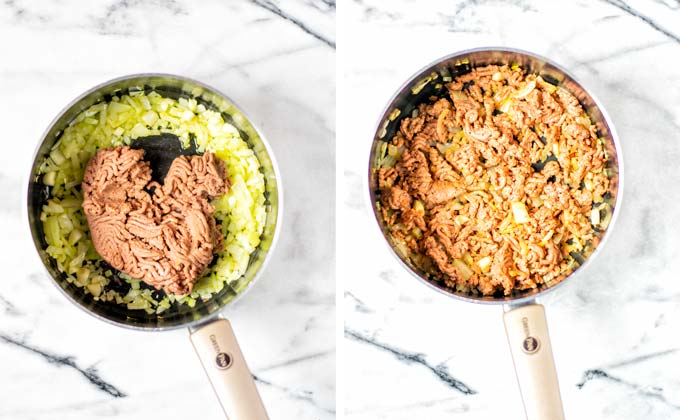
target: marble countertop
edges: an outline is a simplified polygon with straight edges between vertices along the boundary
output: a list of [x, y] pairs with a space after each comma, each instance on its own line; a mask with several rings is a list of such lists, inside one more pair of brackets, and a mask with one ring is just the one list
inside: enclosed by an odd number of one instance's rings
[[429, 289], [406, 273], [389, 253], [377, 229], [363, 191], [368, 149], [374, 126], [386, 102], [407, 78], [431, 61], [455, 51], [482, 46], [509, 46], [537, 52], [566, 67], [601, 100], [619, 132], [627, 174], [622, 212], [608, 244], [586, 274], [544, 298], [566, 415], [570, 419], [680, 419], [680, 202], [680, 173], [677, 169], [680, 156], [680, 3], [676, 0], [539, 1], [535, 0], [430, 2], [362, 0], [355, 0], [339, 10], [340, 21], [352, 20], [351, 30], [340, 27], [340, 54], [343, 66], [338, 93], [341, 103], [351, 103], [351, 108], [340, 108], [338, 126], [340, 164], [339, 210], [350, 229], [338, 229], [339, 262], [339, 278], [345, 281], [344, 309], [346, 345], [341, 356], [351, 364], [342, 378], [346, 419], [525, 419], [503, 325], [501, 308], [456, 301]]
[[189, 342], [187, 331], [144, 333], [119, 328], [97, 321], [69, 303], [49, 281], [34, 253], [20, 205], [25, 198], [24, 182], [35, 146], [52, 118], [72, 99], [94, 85], [120, 75], [142, 72], [169, 72], [196, 78], [224, 91], [246, 111], [267, 136], [277, 156], [286, 192], [285, 221], [277, 249], [264, 275], [246, 297], [224, 311], [234, 327], [272, 419], [335, 419], [335, 319], [334, 244], [335, 30], [335, 5], [333, 0], [246, 1], [130, 0], [85, 1], [81, 0], [44, 1], [12, 0], [0, 2], [0, 117], [5, 152], [0, 155], [0, 265], [4, 268], [0, 288], [0, 420], [117, 418], [130, 419], [221, 419], [222, 412]]

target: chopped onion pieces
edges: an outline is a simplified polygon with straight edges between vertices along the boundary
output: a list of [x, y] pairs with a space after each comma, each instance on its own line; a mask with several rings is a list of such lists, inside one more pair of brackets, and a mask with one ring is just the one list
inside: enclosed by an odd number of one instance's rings
[[[197, 298], [207, 298], [240, 278], [246, 271], [250, 257], [259, 244], [266, 218], [264, 176], [260, 171], [260, 164], [253, 151], [241, 137], [238, 129], [224, 120], [219, 112], [209, 110], [194, 99], [179, 98], [179, 101], [161, 96], [155, 92], [145, 94], [143, 90], [137, 89], [122, 97], [114, 96], [110, 102], [96, 104], [79, 114], [65, 130], [40, 168], [43, 183], [50, 188], [51, 197], [43, 207], [40, 217], [48, 246], [46, 251], [55, 261], [59, 270], [76, 276], [67, 276], [68, 280], [85, 289], [99, 300], [113, 301], [125, 305], [130, 309], [142, 309], [150, 313], [159, 313], [168, 309], [173, 301], [194, 306]], [[113, 290], [107, 290], [108, 279], [98, 264], [100, 257], [92, 245], [86, 220], [81, 207], [83, 194], [76, 188], [82, 181], [85, 166], [98, 149], [130, 144], [135, 138], [161, 134], [174, 133], [187, 148], [194, 136], [199, 152], [210, 151], [225, 162], [231, 186], [229, 192], [215, 201], [215, 217], [220, 221], [224, 235], [223, 248], [215, 262], [188, 296], [168, 296], [159, 302], [152, 298], [152, 290], [140, 288], [138, 280], [121, 275], [131, 286], [130, 293], [124, 296]]]
[[511, 207], [513, 214], [514, 221], [519, 224], [526, 223], [530, 220], [525, 204], [521, 202], [512, 202]]

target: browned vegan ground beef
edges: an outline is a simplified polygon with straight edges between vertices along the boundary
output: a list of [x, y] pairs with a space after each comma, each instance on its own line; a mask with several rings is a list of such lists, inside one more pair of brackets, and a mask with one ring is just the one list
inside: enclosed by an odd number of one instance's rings
[[144, 159], [144, 151], [123, 147], [99, 150], [86, 167], [82, 185], [84, 196], [83, 206], [96, 250], [111, 266], [131, 276], [172, 294], [183, 295], [191, 292], [193, 285], [206, 268], [221, 245], [222, 234], [213, 216], [214, 209], [209, 201], [227, 192], [229, 186], [224, 163], [210, 152], [200, 156], [180, 156], [174, 160], [162, 185], [151, 181], [151, 167]]
[[604, 143], [576, 98], [565, 89], [548, 83], [539, 76], [524, 73], [523, 69], [492, 65], [477, 68], [445, 85], [448, 95], [442, 98], [434, 97], [419, 105], [413, 115], [403, 119], [399, 130], [387, 145], [387, 152], [377, 173], [382, 217], [396, 245], [413, 263], [452, 290], [483, 295], [504, 295], [559, 282], [574, 270], [597, 246], [611, 214], [611, 206], [604, 201], [610, 185], [606, 170], [607, 156]]

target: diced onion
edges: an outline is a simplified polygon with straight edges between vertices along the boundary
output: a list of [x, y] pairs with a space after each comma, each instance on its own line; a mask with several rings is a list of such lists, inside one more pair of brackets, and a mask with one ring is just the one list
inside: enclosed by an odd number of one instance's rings
[[143, 113], [142, 119], [147, 125], [152, 126], [158, 121], [158, 114], [153, 111], [149, 111], [144, 114]]
[[550, 230], [542, 239], [540, 244], [541, 246], [545, 246], [552, 237], [554, 234], [554, 230]]
[[537, 76], [536, 80], [539, 86], [540, 86], [551, 94], [556, 92], [558, 87], [544, 80], [541, 76]]
[[98, 297], [100, 296], [102, 289], [102, 285], [98, 284], [92, 284], [92, 283], [87, 285], [87, 288], [93, 296]]
[[466, 94], [464, 92], [460, 91], [454, 91], [450, 93], [450, 95], [453, 100], [454, 104], [455, 104], [456, 101], [466, 101], [468, 98]]
[[77, 280], [83, 284], [85, 284], [86, 283], [90, 273], [90, 269], [89, 269], [85, 267], [82, 267], [76, 271]]
[[386, 169], [387, 169], [393, 168], [397, 161], [396, 158], [390, 155], [387, 155], [383, 160], [381, 166]]
[[492, 260], [490, 256], [486, 256], [477, 261], [477, 264], [484, 273], [488, 272], [490, 268]]
[[415, 212], [421, 215], [424, 215], [425, 211], [423, 202], [419, 200], [415, 200], [414, 202], [413, 209]]
[[55, 185], [56, 177], [56, 172], [54, 171], [50, 171], [52, 172], [47, 172], [43, 177], [43, 184], [49, 186], [53, 186]]
[[515, 99], [516, 98], [523, 98], [530, 94], [534, 89], [536, 85], [536, 80], [532, 80], [528, 82], [514, 94]]
[[512, 104], [512, 100], [509, 98], [501, 102], [498, 108], [499, 111], [505, 113], [507, 113], [510, 109]]
[[52, 150], [50, 154], [50, 158], [53, 160], [56, 165], [61, 165], [66, 159], [62, 153], [57, 149], [53, 150]]
[[595, 226], [599, 225], [600, 221], [600, 212], [598, 208], [593, 208], [590, 215], [591, 223], [594, 227]]
[[598, 226], [602, 229], [606, 229], [611, 221], [611, 219], [613, 215], [613, 211], [612, 206], [607, 203], [605, 203], [600, 206], [601, 215], [600, 226]]
[[514, 221], [519, 224], [526, 223], [530, 220], [528, 212], [524, 203], [520, 202], [512, 202], [511, 207], [513, 214]]
[[462, 278], [467, 281], [471, 278], [474, 273], [472, 269], [463, 261], [460, 259], [454, 259], [453, 262], [454, 266], [458, 269]]
[[[199, 297], [208, 298], [230, 283], [236, 294], [247, 284], [239, 281], [248, 267], [250, 257], [259, 244], [267, 215], [265, 208], [265, 180], [255, 153], [242, 138], [238, 129], [224, 120], [221, 114], [197, 103], [196, 98], [175, 100], [163, 97], [154, 92], [147, 94], [140, 88], [131, 90], [131, 95], [113, 97], [110, 102], [92, 105], [74, 118], [51, 149], [49, 156], [40, 166], [41, 181], [50, 188], [50, 197], [42, 208], [40, 216], [47, 245], [46, 251], [53, 259], [58, 269], [67, 274], [66, 279], [102, 300], [111, 301], [151, 313], [166, 310], [172, 301], [193, 306]], [[84, 170], [88, 161], [98, 149], [130, 144], [134, 138], [172, 132], [188, 147], [193, 136], [199, 152], [211, 151], [224, 161], [232, 185], [228, 193], [213, 202], [216, 218], [221, 221], [224, 238], [223, 249], [205, 276], [197, 282], [190, 296], [170, 296], [159, 302], [152, 299], [151, 290], [145, 289], [123, 296], [113, 290], [106, 290], [108, 280], [98, 262], [100, 258], [88, 236], [88, 225], [82, 210], [82, 193], [77, 187], [82, 181]], [[139, 289], [139, 281], [120, 274], [130, 285]], [[233, 115], [235, 125], [240, 123], [239, 115]]]
[[69, 236], [69, 243], [74, 244], [76, 244], [83, 236], [83, 232], [77, 229], [76, 229], [72, 231]]
[[401, 155], [401, 151], [404, 149], [391, 144], [389, 144], [388, 147], [388, 154], [393, 157], [397, 158]]

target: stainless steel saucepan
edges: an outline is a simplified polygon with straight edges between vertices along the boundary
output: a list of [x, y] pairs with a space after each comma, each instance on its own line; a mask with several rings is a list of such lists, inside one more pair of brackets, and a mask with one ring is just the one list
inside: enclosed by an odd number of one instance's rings
[[[49, 275], [60, 291], [74, 304], [96, 318], [122, 327], [146, 331], [159, 331], [180, 328], [189, 328], [191, 341], [224, 410], [230, 420], [264, 420], [268, 417], [229, 321], [220, 315], [223, 309], [244, 295], [258, 279], [271, 255], [280, 229], [283, 206], [282, 185], [272, 151], [262, 134], [227, 96], [204, 84], [182, 77], [164, 74], [140, 74], [118, 78], [94, 87], [71, 102], [52, 122], [40, 141], [33, 159], [27, 190], [27, 215], [35, 247]], [[166, 97], [190, 96], [220, 112], [225, 120], [237, 128], [258, 159], [265, 178], [266, 221], [260, 244], [251, 256], [246, 271], [238, 280], [231, 282], [221, 291], [205, 301], [198, 299], [194, 307], [176, 304], [160, 314], [148, 314], [142, 310], [128, 310], [125, 306], [110, 302], [95, 301], [93, 296], [66, 280], [66, 275], [58, 270], [55, 261], [44, 251], [47, 247], [40, 217], [41, 210], [49, 196], [49, 187], [44, 185], [38, 172], [41, 163], [70, 122], [80, 113], [92, 105], [105, 100], [115, 93], [126, 93], [129, 89], [138, 87], [155, 91]], [[126, 286], [118, 277], [119, 273], [113, 270], [110, 283]]]
[[[588, 267], [601, 251], [613, 227], [618, 216], [623, 185], [623, 164], [620, 145], [612, 123], [598, 101], [564, 69], [545, 58], [520, 50], [504, 48], [480, 48], [451, 54], [428, 65], [410, 78], [391, 99], [381, 116], [373, 140], [368, 171], [369, 195], [376, 221], [393, 254], [407, 271], [428, 286], [454, 299], [472, 303], [503, 305], [506, 331], [526, 414], [528, 420], [559, 420], [564, 418], [563, 409], [549, 336], [544, 308], [539, 302], [541, 298], [577, 276], [587, 276]], [[469, 295], [457, 292], [429, 279], [427, 274], [413, 264], [395, 245], [382, 220], [375, 203], [380, 201], [376, 173], [381, 158], [380, 141], [389, 141], [399, 128], [401, 120], [429, 98], [445, 94], [442, 80], [444, 76], [455, 77], [469, 72], [472, 68], [491, 64], [519, 65], [529, 73], [540, 74], [546, 80], [565, 88], [578, 99], [598, 129], [598, 135], [604, 139], [609, 158], [608, 169], [611, 174], [609, 200], [613, 208], [610, 222], [600, 243], [590, 257], [564, 280], [550, 286], [544, 285], [538, 288], [510, 296], [497, 297]]]

